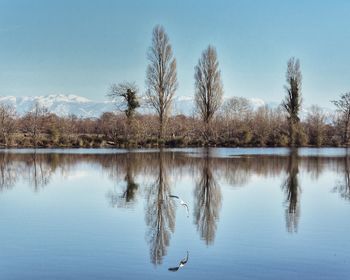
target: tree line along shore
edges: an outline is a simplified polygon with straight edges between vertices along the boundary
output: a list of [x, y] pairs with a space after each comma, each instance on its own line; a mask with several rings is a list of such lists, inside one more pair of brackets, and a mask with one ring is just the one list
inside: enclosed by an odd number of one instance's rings
[[327, 113], [319, 106], [313, 105], [304, 117], [300, 116], [302, 105], [302, 74], [299, 60], [293, 57], [287, 61], [285, 92], [280, 106], [276, 108], [265, 106], [254, 108], [248, 99], [241, 97], [232, 97], [223, 101], [223, 86], [216, 47], [209, 45], [202, 53], [194, 70], [194, 79], [195, 89], [194, 96], [196, 113], [192, 115], [171, 115], [172, 102], [178, 86], [176, 60], [173, 53], [169, 38], [163, 27], [158, 25], [152, 31], [152, 41], [147, 56], [149, 62], [146, 72], [146, 91], [143, 96], [147, 101], [149, 107], [153, 109], [154, 114], [142, 114], [138, 112], [141, 97], [136, 82], [122, 82], [112, 85], [107, 96], [115, 103], [116, 111], [103, 113], [99, 118], [80, 118], [76, 116], [61, 117], [49, 112], [38, 104], [25, 114], [20, 116], [16, 114], [15, 107], [0, 103], [0, 147], [156, 147], [217, 146], [227, 147], [302, 146], [347, 146], [349, 142], [350, 108], [350, 92], [341, 94], [336, 100], [331, 101], [335, 107], [334, 113]]

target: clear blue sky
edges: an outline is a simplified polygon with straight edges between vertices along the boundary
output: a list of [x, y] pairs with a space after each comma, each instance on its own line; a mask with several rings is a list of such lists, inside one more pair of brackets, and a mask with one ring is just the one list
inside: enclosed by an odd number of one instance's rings
[[76, 1], [72, 0], [48, 1], [35, 1], [0, 0], [0, 95], [16, 95], [75, 94], [102, 101], [111, 83], [127, 80], [136, 81], [143, 92], [145, 86], [146, 52], [150, 45], [152, 28], [157, 24], [162, 24], [169, 35], [178, 64], [178, 74], [179, 88], [176, 95], [192, 95], [194, 90], [193, 74], [195, 65], [203, 49], [209, 44], [216, 46], [218, 53], [226, 95], [262, 98], [267, 101], [279, 102], [284, 96], [283, 86], [285, 81], [286, 62], [290, 56], [300, 57], [303, 75], [303, 97], [306, 105], [317, 104], [330, 107], [329, 100], [336, 98], [339, 94], [350, 90], [350, 1], [345, 0], [323, 1], [283, 1], [279, 0], [251, 1], [247, 0], [237, 1], [140, 1]]

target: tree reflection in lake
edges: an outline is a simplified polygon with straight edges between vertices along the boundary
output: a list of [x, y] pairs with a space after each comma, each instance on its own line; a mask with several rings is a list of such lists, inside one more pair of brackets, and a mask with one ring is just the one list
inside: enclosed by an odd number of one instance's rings
[[[158, 165], [158, 152], [135, 152], [115, 154], [79, 154], [51, 153], [48, 149], [48, 153], [12, 153], [0, 152], [0, 164], [4, 174], [6, 175], [6, 168], [16, 174], [17, 180], [20, 178], [31, 181], [31, 185], [44, 185], [48, 183], [51, 176], [58, 171], [61, 173], [63, 178], [68, 176], [75, 172], [77, 166], [82, 163], [87, 164], [96, 169], [101, 169], [101, 174], [106, 174], [114, 182], [122, 180], [131, 184], [129, 190], [133, 189], [132, 185], [133, 179], [137, 176], [146, 177], [146, 181]], [[244, 155], [232, 157], [231, 156], [220, 158], [210, 157], [211, 172], [215, 172], [226, 183], [233, 186], [241, 187], [249, 183], [251, 177], [255, 175], [265, 177], [278, 177], [289, 168], [289, 157], [277, 155]], [[197, 173], [199, 166], [203, 166], [205, 155], [198, 157], [192, 157], [191, 154], [185, 154], [181, 152], [174, 152], [164, 151], [163, 156], [170, 165], [169, 167], [172, 171], [170, 175], [174, 181], [187, 175], [194, 177]], [[343, 170], [345, 160], [341, 157], [304, 156], [298, 157], [299, 167], [311, 175], [313, 179], [317, 180], [324, 170], [339, 172], [339, 169]], [[129, 165], [131, 177], [127, 176], [127, 172], [128, 161], [131, 163]], [[132, 200], [129, 192], [126, 196]]]
[[[176, 181], [185, 178], [194, 178], [198, 176], [198, 180], [188, 182], [194, 189], [194, 205], [189, 204], [190, 210], [193, 210], [194, 223], [201, 237], [208, 245], [214, 242], [221, 204], [221, 190], [215, 177], [220, 178], [221, 183], [236, 187], [242, 187], [250, 181], [254, 176], [263, 177], [281, 177], [286, 171], [287, 177], [283, 184], [286, 204], [286, 227], [289, 232], [297, 232], [300, 215], [300, 192], [299, 171], [309, 175], [311, 179], [318, 180], [323, 172], [341, 172], [344, 178], [335, 185], [334, 191], [338, 192], [342, 197], [350, 200], [350, 163], [348, 157], [330, 156], [300, 156], [294, 151], [288, 156], [275, 154], [265, 155], [239, 155], [223, 157], [216, 157], [208, 152], [202, 153], [193, 153], [166, 151], [159, 153], [155, 151], [91, 154], [50, 152], [46, 153], [39, 150], [35, 152], [9, 152], [4, 151], [0, 153], [0, 190], [10, 189], [16, 186], [17, 182], [22, 180], [36, 191], [50, 183], [51, 176], [60, 172], [63, 178], [68, 177], [81, 168], [79, 164], [83, 164], [100, 171], [102, 175], [109, 177], [114, 182], [122, 182], [123, 190], [108, 193], [108, 200], [113, 205], [121, 207], [128, 207], [136, 203], [136, 196], [138, 192], [146, 193], [146, 219], [149, 241], [153, 263], [160, 263], [175, 227], [175, 209], [176, 201], [172, 200], [168, 195], [179, 193], [170, 191], [169, 180]], [[152, 181], [152, 186], [144, 189], [144, 186], [149, 186]]]
[[136, 192], [137, 192], [139, 185], [135, 182], [134, 177], [133, 167], [134, 161], [131, 157], [131, 153], [127, 153], [126, 156], [126, 168], [124, 179], [124, 181], [126, 185], [125, 190], [124, 190], [121, 195], [117, 190], [110, 191], [107, 193], [107, 197], [112, 207], [116, 207], [114, 206], [125, 208], [125, 207], [129, 207], [133, 205], [135, 201]]
[[8, 154], [2, 153], [0, 155], [0, 190], [10, 189], [15, 185], [18, 174], [17, 173], [15, 162], [10, 159]]
[[207, 153], [205, 157], [202, 161], [200, 165], [200, 177], [195, 187], [194, 194], [195, 205], [194, 206], [194, 222], [201, 237], [205, 242], [208, 246], [214, 242], [221, 205], [222, 196], [220, 187], [214, 177], [212, 170], [212, 160], [207, 150]]
[[291, 233], [296, 233], [298, 230], [298, 224], [300, 216], [300, 209], [299, 198], [300, 190], [298, 175], [299, 171], [298, 162], [298, 151], [293, 149], [289, 156], [287, 173], [287, 177], [282, 186], [283, 189], [286, 195], [286, 202], [287, 206], [285, 212], [286, 210], [286, 223], [287, 231]]
[[333, 191], [338, 192], [342, 198], [349, 200], [350, 200], [350, 169], [349, 156], [343, 158], [343, 171], [342, 169], [343, 175], [343, 180], [337, 182], [335, 187], [334, 187]]
[[38, 191], [40, 187], [42, 188], [46, 186], [49, 182], [50, 178], [52, 174], [52, 167], [50, 163], [50, 157], [41, 154], [39, 155], [35, 152], [31, 154], [26, 163], [25, 170], [29, 184], [33, 186], [35, 191]]
[[[251, 154], [257, 150], [234, 149], [220, 150], [221, 154], [201, 153], [197, 150], [147, 150], [126, 152], [117, 150], [39, 150], [33, 154], [31, 150], [0, 151], [0, 190], [7, 190], [0, 193], [1, 219], [3, 225], [1, 251], [5, 261], [0, 268], [9, 278], [16, 272], [18, 256], [24, 256], [20, 260], [25, 268], [31, 267], [30, 279], [38, 279], [42, 274], [54, 279], [66, 278], [72, 275], [100, 275], [110, 278], [144, 278], [148, 279], [174, 277], [176, 272], [189, 279], [202, 278], [245, 278], [253, 279], [266, 278], [287, 279], [296, 277], [295, 271], [303, 275], [302, 279], [318, 278], [345, 279], [349, 271], [344, 264], [348, 257], [347, 226], [346, 220], [348, 201], [343, 201], [340, 196], [350, 200], [350, 158], [329, 155], [321, 156], [311, 150], [307, 156], [304, 149], [298, 153], [294, 151], [290, 155], [269, 153]], [[105, 194], [115, 186], [119, 207], [133, 207], [132, 211], [110, 208]], [[186, 218], [185, 206], [181, 207], [181, 197], [188, 206], [191, 218]], [[258, 271], [250, 269], [255, 260], [260, 263]], [[62, 261], [62, 266], [69, 269], [57, 269], [57, 260]], [[297, 230], [304, 233], [297, 236], [288, 234]], [[336, 186], [337, 195], [328, 193]], [[304, 215], [299, 224], [300, 208]], [[294, 269], [290, 272], [291, 264], [289, 260], [293, 260]], [[26, 278], [20, 273], [16, 279]], [[280, 258], [279, 250], [286, 254]], [[35, 189], [40, 189], [40, 193], [33, 193]], [[306, 213], [312, 213], [312, 217], [306, 217]], [[266, 268], [271, 268], [267, 275]], [[157, 270], [152, 269], [153, 263]]]
[[169, 247], [171, 235], [175, 229], [175, 208], [174, 201], [170, 198], [171, 188], [168, 179], [165, 155], [161, 151], [158, 155], [158, 170], [155, 181], [146, 191], [146, 201], [145, 218], [148, 229], [146, 234], [150, 249], [150, 257], [151, 261], [154, 265], [158, 265], [162, 263], [163, 258], [167, 253], [167, 247]]

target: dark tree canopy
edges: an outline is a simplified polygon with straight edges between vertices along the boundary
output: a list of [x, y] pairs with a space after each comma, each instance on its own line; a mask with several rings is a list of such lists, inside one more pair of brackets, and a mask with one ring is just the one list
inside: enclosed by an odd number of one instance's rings
[[296, 233], [298, 229], [298, 225], [300, 214], [300, 192], [301, 192], [298, 175], [299, 171], [298, 162], [298, 155], [297, 150], [293, 149], [290, 153], [289, 157], [287, 173], [287, 177], [285, 181], [282, 186], [285, 192], [286, 196], [286, 205], [287, 203], [286, 212], [286, 221], [287, 231], [291, 233]]
[[133, 117], [137, 108], [140, 107], [137, 94], [138, 93], [138, 89], [135, 83], [133, 82], [122, 82], [124, 83], [114, 84], [111, 87], [109, 95], [108, 93], [109, 98], [113, 100], [116, 104], [117, 108], [125, 113], [126, 117], [129, 119]]
[[282, 104], [284, 108], [288, 115], [290, 144], [293, 147], [295, 143], [295, 136], [298, 124], [300, 120], [299, 118], [299, 114], [301, 107], [302, 99], [301, 95], [302, 77], [299, 60], [293, 57], [288, 60], [287, 65], [286, 80], [287, 84], [285, 87], [287, 94]]

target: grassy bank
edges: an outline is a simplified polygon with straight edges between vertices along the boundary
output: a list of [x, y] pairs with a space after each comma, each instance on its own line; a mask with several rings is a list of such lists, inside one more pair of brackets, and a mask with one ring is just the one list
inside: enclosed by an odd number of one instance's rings
[[[16, 133], [9, 138], [6, 146], [4, 143], [0, 143], [0, 148], [73, 148], [143, 148], [166, 147], [200, 147], [204, 146], [223, 147], [287, 147], [289, 142], [268, 144], [262, 145], [253, 139], [244, 143], [238, 139], [229, 139], [219, 138], [206, 142], [200, 139], [195, 140], [188, 137], [174, 137], [160, 140], [156, 137], [150, 137], [141, 139], [129, 140], [123, 137], [117, 137], [114, 139], [102, 134], [69, 134], [52, 136], [52, 134], [40, 134], [35, 137], [25, 133]], [[340, 147], [339, 143], [333, 143], [333, 145], [322, 145], [325, 147]], [[307, 145], [305, 143], [299, 146], [312, 147], [320, 147], [313, 145]]]

